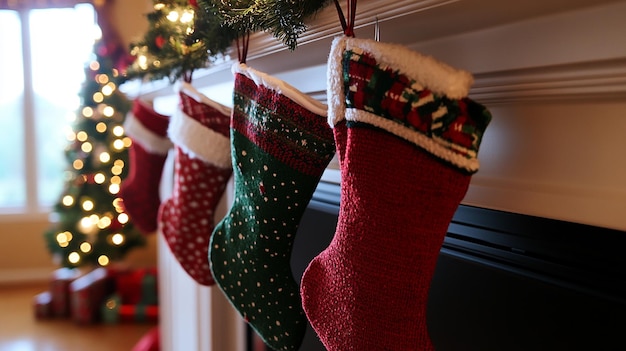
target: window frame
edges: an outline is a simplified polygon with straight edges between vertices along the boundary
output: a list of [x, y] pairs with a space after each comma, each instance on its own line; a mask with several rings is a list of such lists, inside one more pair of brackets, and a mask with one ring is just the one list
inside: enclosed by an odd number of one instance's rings
[[[0, 8], [0, 10], [14, 11], [20, 20], [21, 42], [23, 91], [21, 120], [23, 137], [23, 145], [17, 146], [24, 149], [23, 162], [25, 182], [25, 203], [21, 206], [6, 206], [0, 205], [0, 223], [28, 220], [42, 220], [46, 219], [54, 220], [50, 217], [54, 204], [40, 204], [38, 178], [40, 170], [38, 165], [37, 132], [35, 109], [35, 93], [33, 81], [33, 62], [31, 46], [31, 28], [30, 13], [35, 10], [43, 10], [48, 8], [34, 7], [14, 9]], [[90, 3], [88, 2], [77, 2], [66, 6], [52, 6], [48, 9], [72, 8], [80, 3]], [[95, 17], [93, 22], [97, 24]], [[94, 13], [97, 11], [94, 6]]]

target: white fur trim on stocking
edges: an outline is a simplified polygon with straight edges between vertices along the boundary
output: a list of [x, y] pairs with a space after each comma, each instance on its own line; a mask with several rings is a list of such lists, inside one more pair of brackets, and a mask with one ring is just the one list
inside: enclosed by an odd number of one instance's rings
[[173, 146], [172, 142], [167, 137], [163, 137], [153, 132], [141, 123], [141, 121], [136, 118], [132, 112], [131, 112], [126, 115], [124, 123], [124, 129], [127, 136], [131, 137], [133, 142], [140, 145], [148, 152], [152, 154], [166, 155]]
[[221, 168], [231, 168], [230, 138], [214, 131], [208, 128], [186, 114], [180, 109], [179, 107], [171, 118], [168, 130], [168, 134], [171, 140], [187, 154], [191, 157], [198, 158], [204, 161], [215, 165]]
[[349, 121], [354, 121], [363, 122], [378, 127], [404, 139], [420, 147], [431, 154], [471, 173], [476, 172], [479, 168], [479, 162], [474, 152], [473, 158], [467, 158], [451, 150], [454, 146], [442, 139], [433, 139], [423, 134], [388, 119], [382, 118], [366, 111], [352, 108], [345, 109], [345, 119]]
[[287, 97], [306, 109], [316, 114], [324, 117], [327, 116], [328, 106], [320, 102], [303, 93], [299, 90], [286, 82], [277, 78], [249, 67], [242, 63], [237, 63], [232, 66], [232, 70], [233, 74], [239, 73], [244, 75], [254, 81], [257, 85], [261, 85]]
[[474, 80], [470, 72], [454, 68], [430, 56], [423, 55], [404, 46], [396, 44], [383, 43], [367, 39], [359, 39], [342, 36], [334, 39], [332, 44], [327, 67], [329, 114], [329, 123], [332, 127], [343, 118], [345, 107], [345, 96], [343, 92], [343, 69], [342, 64], [344, 51], [351, 50], [368, 53], [374, 57], [381, 68], [389, 67], [407, 76], [418, 84], [436, 94], [444, 95], [453, 100], [467, 97]]

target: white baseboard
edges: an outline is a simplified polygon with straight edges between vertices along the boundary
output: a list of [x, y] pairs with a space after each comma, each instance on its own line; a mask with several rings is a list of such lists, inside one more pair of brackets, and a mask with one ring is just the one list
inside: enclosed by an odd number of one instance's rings
[[27, 283], [44, 282], [48, 281], [54, 269], [50, 267], [43, 267], [39, 268], [19, 269], [0, 269], [0, 285], [5, 284]]

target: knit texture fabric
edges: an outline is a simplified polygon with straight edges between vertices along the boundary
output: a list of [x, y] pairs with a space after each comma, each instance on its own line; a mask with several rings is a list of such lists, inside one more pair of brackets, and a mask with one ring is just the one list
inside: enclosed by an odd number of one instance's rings
[[171, 251], [184, 270], [199, 284], [208, 286], [214, 284], [207, 257], [210, 238], [214, 228], [214, 212], [232, 173], [229, 156], [229, 108], [217, 105], [187, 84], [183, 84], [180, 90], [180, 108], [173, 117], [168, 132], [176, 147], [174, 183], [172, 197], [161, 205], [160, 214], [161, 230]]
[[[479, 167], [475, 157], [482, 134], [489, 120], [489, 113], [479, 105], [463, 97], [464, 85], [471, 82], [465, 73], [453, 70], [430, 58], [426, 60], [407, 49], [386, 44], [343, 38], [334, 41], [329, 64], [329, 122], [333, 125], [341, 173], [341, 200], [337, 229], [331, 244], [310, 263], [302, 277], [301, 288], [304, 309], [311, 324], [328, 351], [385, 350], [433, 350], [426, 323], [426, 309], [430, 285], [442, 243], [451, 219], [468, 188], [471, 175]], [[443, 82], [433, 77], [421, 78], [419, 66], [408, 70], [393, 60], [421, 63], [427, 66], [423, 73], [441, 72]], [[410, 120], [431, 122], [431, 128], [412, 124]], [[445, 81], [454, 86], [447, 89]], [[444, 131], [432, 132], [440, 127]], [[469, 143], [466, 134], [472, 137]]]
[[127, 115], [124, 125], [125, 134], [133, 140], [129, 151], [130, 172], [128, 176], [122, 183], [119, 195], [123, 202], [123, 206], [133, 222], [142, 233], [149, 234], [156, 231], [158, 210], [161, 203], [159, 189], [163, 168], [168, 152], [173, 146], [171, 142], [167, 137], [167, 130], [169, 123], [169, 117], [160, 114], [153, 110], [146, 102], [136, 99], [133, 103], [132, 111]]
[[303, 339], [306, 328], [306, 318], [302, 309], [298, 284], [294, 279], [290, 265], [291, 253], [298, 225], [324, 170], [332, 158], [335, 150], [332, 132], [326, 121], [324, 105], [309, 98], [285, 83], [241, 64], [235, 67], [234, 108], [231, 123], [231, 139], [235, 189], [233, 205], [225, 217], [215, 228], [209, 252], [212, 270], [217, 284], [241, 315], [269, 346], [276, 350], [297, 350]]

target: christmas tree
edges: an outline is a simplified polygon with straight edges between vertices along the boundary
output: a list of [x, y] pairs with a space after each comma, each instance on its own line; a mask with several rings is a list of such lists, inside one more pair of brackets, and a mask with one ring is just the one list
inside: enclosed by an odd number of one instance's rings
[[69, 164], [65, 174], [65, 186], [59, 201], [53, 209], [57, 218], [52, 228], [44, 234], [47, 244], [55, 259], [64, 267], [93, 266], [107, 266], [110, 262], [121, 260], [130, 249], [145, 244], [144, 237], [133, 226], [121, 205], [121, 201], [117, 195], [122, 181], [128, 173], [128, 149], [132, 141], [125, 135], [123, 125], [124, 119], [131, 105], [127, 98], [117, 89], [122, 77], [114, 67], [117, 63], [113, 57], [112, 48], [100, 40], [95, 43], [93, 58], [85, 68], [86, 80], [81, 89], [81, 107], [77, 113], [75, 122], [67, 136], [69, 142], [65, 152]]

